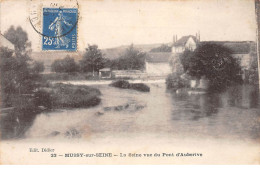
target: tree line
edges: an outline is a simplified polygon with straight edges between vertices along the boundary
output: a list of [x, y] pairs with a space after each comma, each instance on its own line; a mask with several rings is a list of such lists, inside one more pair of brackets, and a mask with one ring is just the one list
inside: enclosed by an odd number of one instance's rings
[[53, 72], [66, 73], [80, 72], [87, 73], [91, 72], [93, 75], [101, 69], [107, 67], [108, 67], [115, 70], [140, 70], [144, 69], [146, 53], [141, 52], [135, 48], [132, 44], [126, 49], [124, 54], [120, 57], [116, 59], [111, 60], [107, 58], [105, 58], [105, 54], [102, 53], [101, 49], [99, 49], [97, 45], [88, 45], [82, 57], [82, 59], [77, 62], [71, 57], [69, 55], [62, 59], [55, 60], [51, 65], [51, 69]]

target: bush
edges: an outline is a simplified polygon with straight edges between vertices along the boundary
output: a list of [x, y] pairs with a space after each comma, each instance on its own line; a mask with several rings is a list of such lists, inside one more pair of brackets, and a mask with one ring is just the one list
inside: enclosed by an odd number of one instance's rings
[[111, 86], [124, 89], [131, 89], [144, 92], [150, 92], [150, 87], [142, 83], [136, 83], [130, 84], [128, 81], [124, 80], [117, 80], [110, 84]]
[[35, 93], [35, 104], [38, 108], [38, 106], [43, 106], [50, 109], [50, 108], [54, 107], [52, 105], [53, 101], [52, 99], [51, 92], [46, 90], [47, 89], [41, 89]]
[[122, 80], [116, 80], [118, 81], [114, 81], [111, 85], [111, 86], [124, 89], [129, 89], [130, 87], [130, 83], [128, 81]]
[[142, 83], [134, 83], [136, 84], [131, 84], [130, 88], [138, 91], [146, 92], [150, 92], [150, 87]]
[[189, 85], [189, 81], [187, 80], [182, 79], [179, 75], [174, 74], [170, 74], [166, 79], [167, 90], [168, 89], [172, 89], [176, 90], [180, 88], [183, 88], [191, 86]]
[[77, 72], [79, 67], [78, 66], [73, 58], [72, 58], [68, 56], [63, 59], [59, 59], [54, 61], [51, 66], [51, 71], [56, 72], [57, 72], [64, 73], [62, 72], [68, 73]]
[[33, 69], [32, 67], [33, 72], [39, 73], [44, 71], [45, 67], [44, 68], [44, 63], [39, 61], [35, 61], [33, 64]]

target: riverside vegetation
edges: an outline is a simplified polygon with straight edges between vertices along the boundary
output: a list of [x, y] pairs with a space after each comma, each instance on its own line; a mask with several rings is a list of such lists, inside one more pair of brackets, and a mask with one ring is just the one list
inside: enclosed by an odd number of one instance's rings
[[[191, 78], [195, 80], [199, 80], [203, 77], [209, 81], [208, 89], [207, 87], [206, 91], [217, 91], [219, 92], [224, 90], [229, 86], [235, 83], [242, 83], [242, 78], [240, 74], [241, 72], [241, 68], [238, 60], [232, 57], [230, 50], [220, 45], [214, 44], [204, 44], [198, 46], [194, 52], [193, 51], [185, 50], [183, 54], [179, 56], [178, 60], [172, 61], [171, 64], [173, 68], [179, 68], [178, 70], [173, 72], [173, 74], [170, 74], [166, 80], [167, 88], [176, 90], [180, 88], [185, 88], [189, 87], [189, 83], [187, 83]], [[184, 75], [191, 77], [186, 79], [182, 76]]]
[[[31, 45], [28, 39], [27, 33], [20, 27], [15, 28], [11, 26], [4, 35], [10, 42], [14, 44], [16, 50], [12, 50], [1, 47], [0, 52], [1, 62], [0, 60], [1, 78], [1, 118], [0, 122], [1, 138], [5, 139], [12, 138], [22, 137], [26, 131], [31, 125], [36, 116], [44, 110], [49, 111], [56, 109], [69, 108], [85, 108], [95, 106], [99, 104], [101, 100], [99, 97], [102, 93], [97, 89], [86, 86], [82, 86], [61, 84], [49, 84], [47, 79], [41, 73], [44, 69], [43, 63], [35, 61], [31, 58]], [[73, 61], [68, 58], [66, 58], [67, 63], [73, 63]], [[68, 71], [74, 71], [75, 66], [71, 66]], [[56, 62], [56, 66], [59, 66], [59, 62]]]
[[109, 85], [111, 86], [123, 89], [131, 89], [143, 92], [150, 92], [150, 87], [142, 83], [129, 83], [128, 81], [124, 80], [119, 80], [115, 81]]

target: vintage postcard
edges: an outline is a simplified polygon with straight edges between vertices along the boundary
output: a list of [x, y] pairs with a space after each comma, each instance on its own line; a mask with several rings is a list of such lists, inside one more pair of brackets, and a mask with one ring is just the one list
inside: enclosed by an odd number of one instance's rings
[[259, 54], [260, 2], [252, 0], [84, 0], [0, 0], [0, 81], [1, 85], [0, 108], [0, 164], [6, 165], [27, 164], [190, 164], [245, 164], [256, 165], [260, 164], [260, 115]]

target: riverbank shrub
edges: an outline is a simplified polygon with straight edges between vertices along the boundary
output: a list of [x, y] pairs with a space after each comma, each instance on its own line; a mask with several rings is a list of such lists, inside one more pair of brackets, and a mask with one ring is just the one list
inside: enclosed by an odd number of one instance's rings
[[132, 89], [139, 91], [146, 92], [150, 92], [150, 87], [142, 83], [133, 83], [135, 84], [131, 84], [130, 87]]
[[113, 82], [109, 85], [111, 86], [124, 89], [131, 89], [143, 92], [150, 92], [150, 87], [142, 83], [129, 83], [128, 81], [124, 80], [118, 80]]
[[77, 63], [75, 62], [74, 58], [73, 58], [68, 55], [69, 56], [67, 56], [63, 59], [58, 59], [53, 62], [51, 66], [51, 71], [61, 73], [66, 73], [77, 72], [79, 67]]
[[182, 88], [186, 88], [190, 87], [189, 80], [185, 80], [180, 77], [180, 75], [176, 74], [170, 74], [166, 79], [166, 83], [167, 89], [171, 89], [176, 90]]
[[114, 87], [125, 89], [129, 89], [130, 87], [130, 83], [128, 81], [124, 80], [119, 80], [112, 82], [110, 85]]
[[49, 85], [49, 86], [50, 87], [42, 88], [37, 92], [36, 93], [35, 101], [37, 106], [42, 106], [45, 108], [50, 109], [69, 108], [90, 107], [98, 105], [101, 101], [102, 100], [98, 97], [102, 94], [101, 93], [98, 89], [87, 86], [81, 85], [75, 85], [58, 83], [53, 85]]

